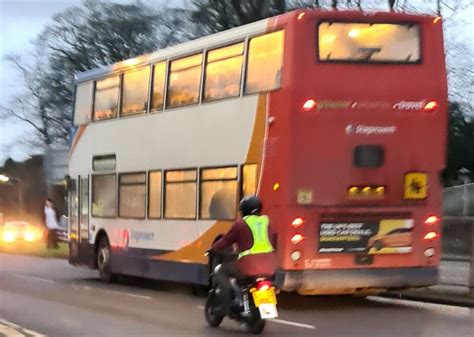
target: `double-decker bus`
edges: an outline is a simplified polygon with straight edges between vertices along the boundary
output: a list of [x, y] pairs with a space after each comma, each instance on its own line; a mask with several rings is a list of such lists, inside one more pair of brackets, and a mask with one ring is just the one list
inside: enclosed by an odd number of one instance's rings
[[257, 194], [263, 199], [264, 209], [277, 233], [278, 269], [276, 279], [281, 289], [306, 294], [341, 294], [437, 284], [440, 254], [441, 172], [444, 166], [447, 120], [447, 91], [441, 21], [438, 17], [397, 13], [371, 13], [348, 11], [295, 11], [219, 33], [77, 75], [74, 123], [77, 127], [70, 153], [70, 263], [98, 269], [102, 278], [108, 280], [118, 274], [201, 284], [207, 284], [209, 269], [204, 254], [218, 235], [227, 231], [238, 214], [238, 201], [243, 196]]

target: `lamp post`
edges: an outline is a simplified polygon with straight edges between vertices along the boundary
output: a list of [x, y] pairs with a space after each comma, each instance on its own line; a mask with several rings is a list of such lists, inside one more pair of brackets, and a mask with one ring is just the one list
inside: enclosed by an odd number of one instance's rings
[[23, 213], [23, 201], [22, 188], [21, 184], [22, 180], [21, 178], [15, 177], [7, 176], [3, 174], [0, 174], [0, 183], [7, 183], [11, 182], [16, 181], [17, 185], [18, 192], [18, 196], [19, 214], [22, 215]]

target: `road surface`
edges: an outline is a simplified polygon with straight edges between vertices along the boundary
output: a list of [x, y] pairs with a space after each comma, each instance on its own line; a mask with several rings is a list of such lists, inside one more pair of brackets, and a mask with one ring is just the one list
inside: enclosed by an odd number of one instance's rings
[[[25, 336], [90, 337], [108, 336], [121, 337], [148, 336], [159, 337], [244, 336], [248, 336], [244, 329], [233, 321], [226, 320], [219, 329], [207, 327], [203, 317], [203, 298], [193, 296], [189, 286], [140, 280], [125, 284], [103, 284], [97, 278], [96, 272], [86, 269], [72, 267], [62, 260], [9, 255], [0, 255], [0, 336], [17, 337]], [[365, 337], [369, 336], [394, 337], [474, 337], [474, 313], [472, 309], [457, 307], [373, 297], [358, 299], [347, 297], [302, 297], [294, 295], [284, 295], [279, 298], [280, 319], [268, 323], [264, 336], [292, 336]]]

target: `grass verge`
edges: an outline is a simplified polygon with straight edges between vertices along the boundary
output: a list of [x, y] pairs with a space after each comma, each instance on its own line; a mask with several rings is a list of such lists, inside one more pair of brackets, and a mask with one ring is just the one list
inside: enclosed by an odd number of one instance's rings
[[24, 243], [26, 242], [16, 242], [14, 243], [0, 243], [0, 253], [6, 254], [25, 255], [40, 257], [53, 258], [61, 258], [66, 259], [68, 256], [68, 247], [67, 243], [59, 242], [59, 249], [47, 249], [45, 242]]

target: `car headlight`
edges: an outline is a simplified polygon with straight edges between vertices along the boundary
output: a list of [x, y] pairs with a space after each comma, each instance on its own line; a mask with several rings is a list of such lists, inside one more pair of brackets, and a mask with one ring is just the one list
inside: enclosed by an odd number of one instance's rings
[[16, 238], [14, 233], [11, 231], [7, 231], [3, 233], [3, 241], [10, 243], [14, 242]]
[[27, 231], [24, 235], [24, 237], [25, 241], [30, 242], [31, 242], [35, 241], [36, 237], [36, 234], [35, 233], [31, 231]]

